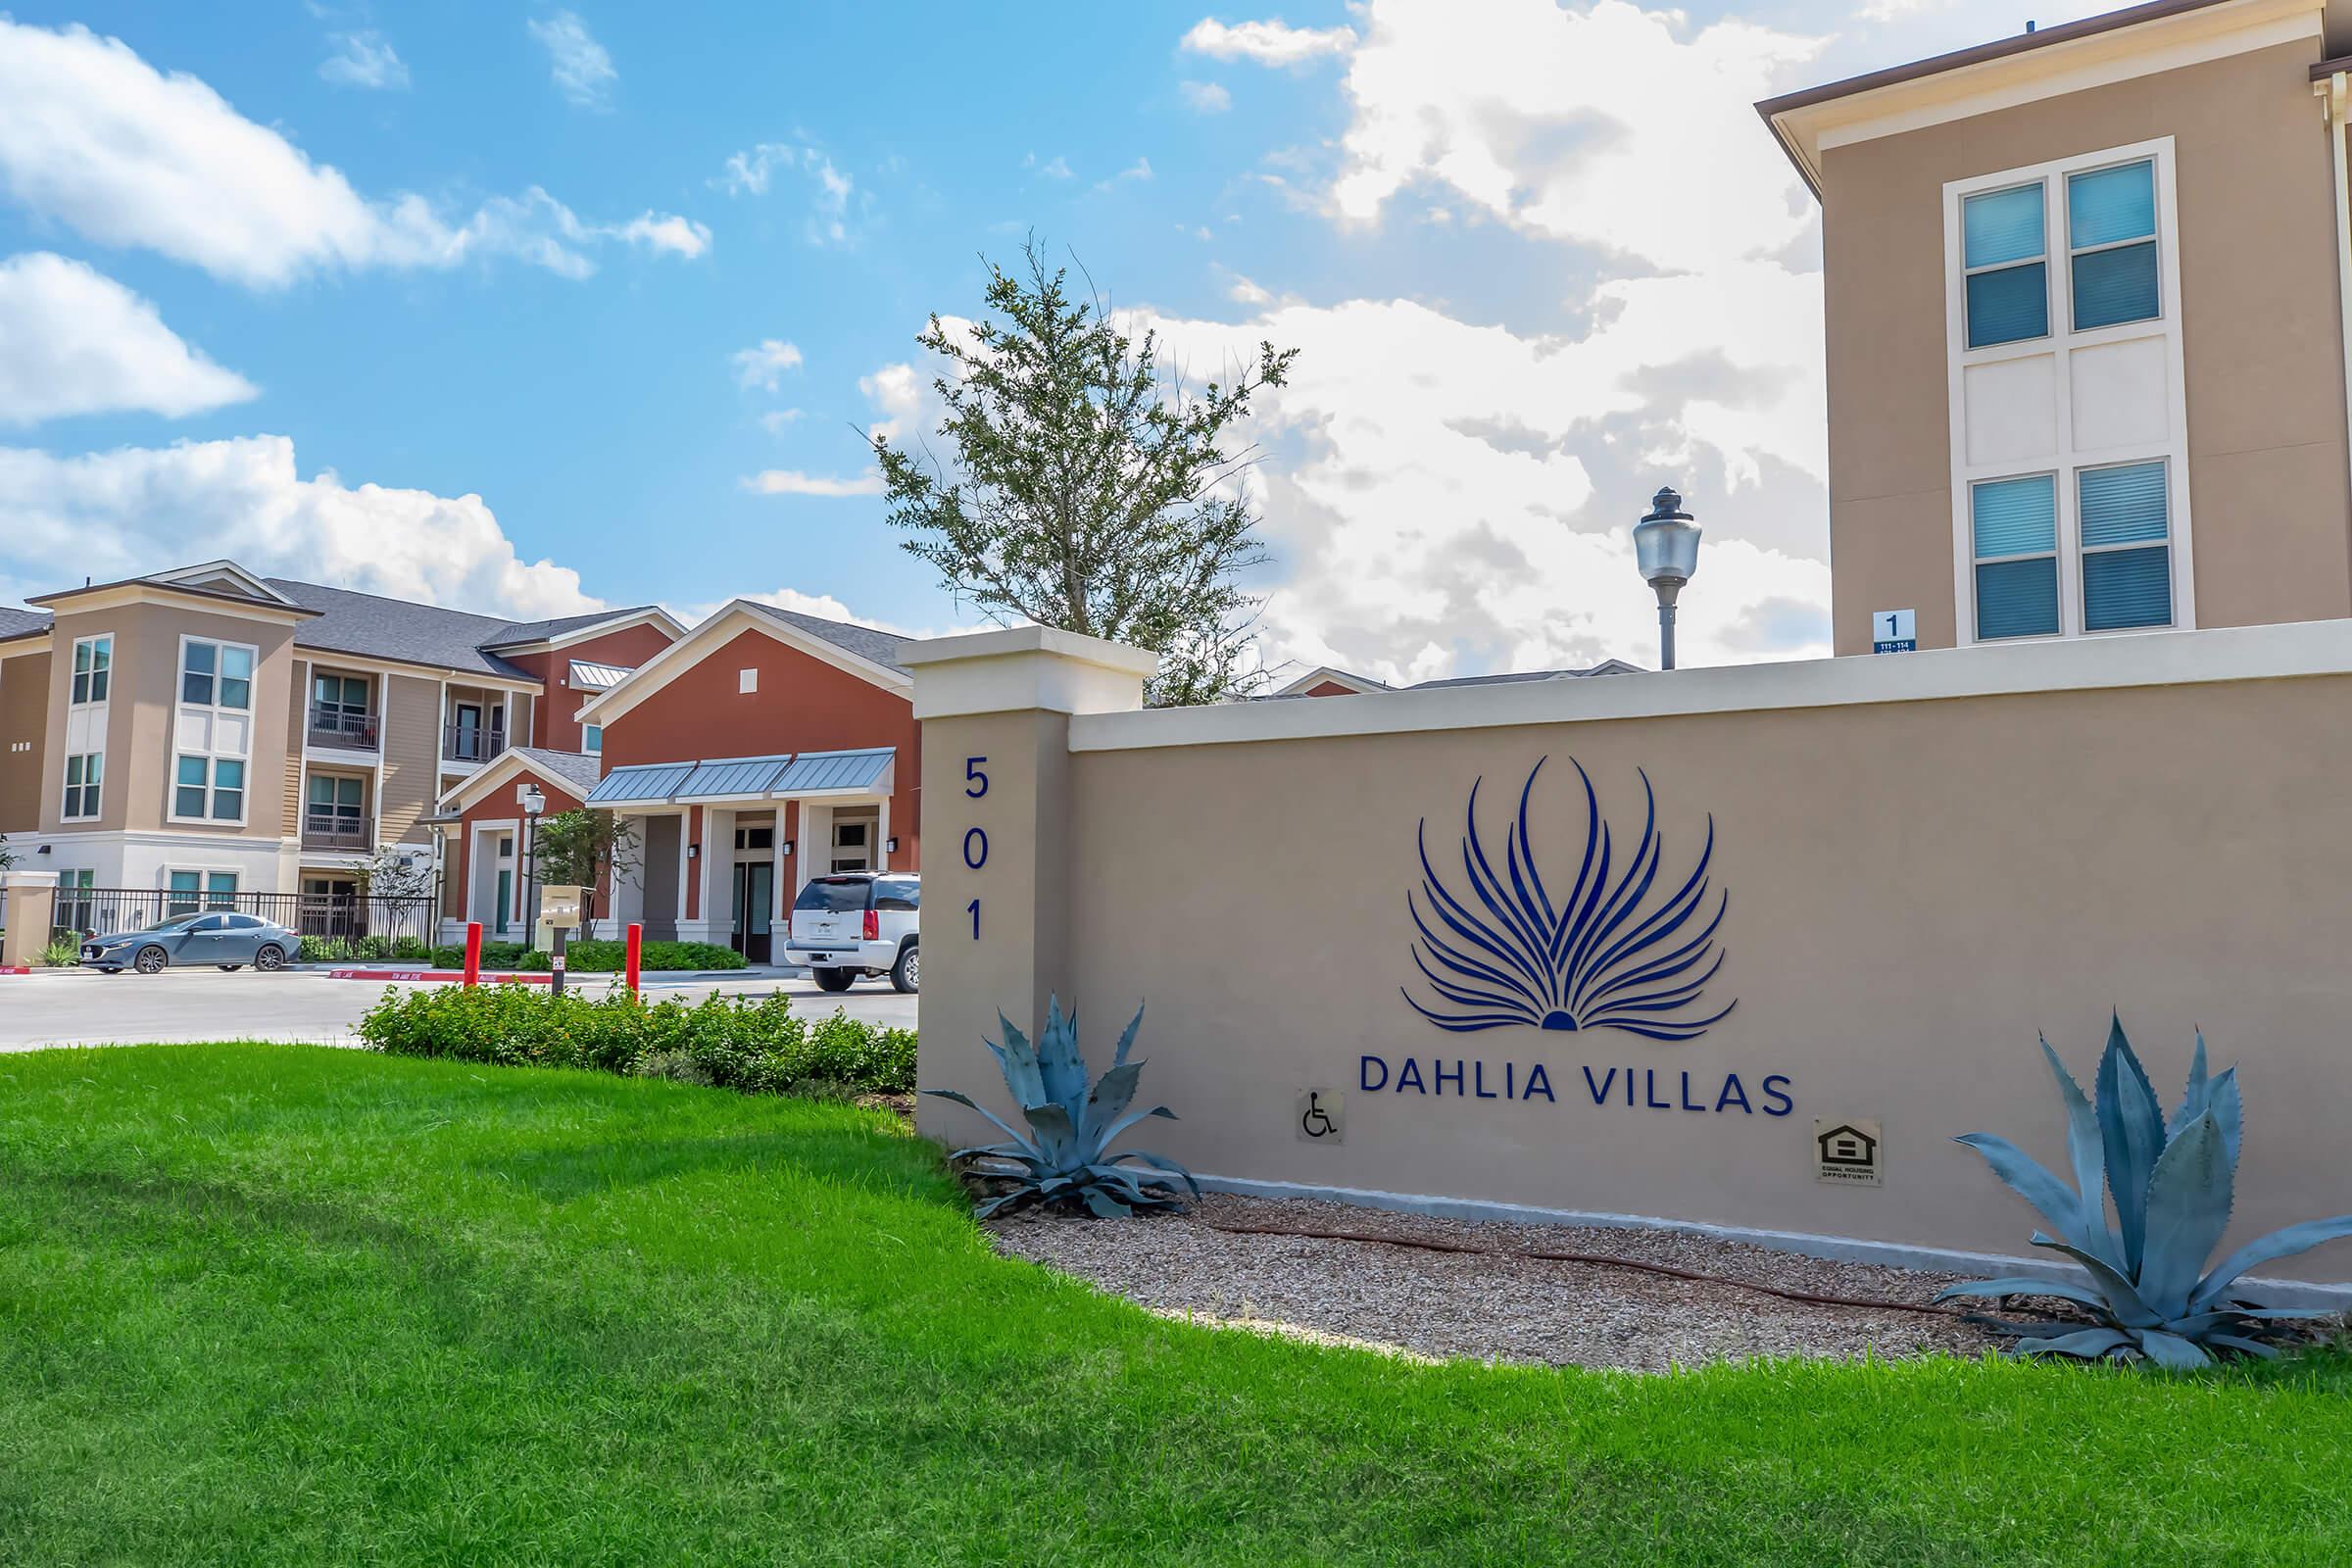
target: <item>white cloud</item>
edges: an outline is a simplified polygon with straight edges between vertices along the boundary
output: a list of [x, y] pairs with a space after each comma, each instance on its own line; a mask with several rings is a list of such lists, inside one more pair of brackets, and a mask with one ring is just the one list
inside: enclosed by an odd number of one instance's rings
[[776, 390], [782, 372], [799, 368], [803, 363], [803, 352], [790, 341], [769, 338], [755, 347], [737, 351], [732, 357], [740, 385], [747, 389]]
[[641, 245], [653, 251], [671, 254], [690, 260], [700, 257], [710, 248], [711, 234], [707, 225], [673, 215], [659, 215], [649, 211], [610, 231], [625, 242]]
[[1344, 55], [1357, 42], [1355, 31], [1344, 25], [1321, 29], [1292, 27], [1278, 20], [1249, 21], [1231, 24], [1205, 18], [1189, 30], [1180, 42], [1183, 49], [1223, 60], [1246, 60], [1271, 67], [1295, 66], [1320, 57]]
[[1347, 166], [1330, 193], [1338, 215], [1355, 222], [1375, 220], [1389, 199], [1414, 183], [1435, 183], [1528, 232], [1591, 245], [1666, 269], [1688, 270], [1779, 252], [1813, 220], [1813, 209], [1769, 134], [1759, 136], [1751, 103], [1771, 93], [1782, 70], [1814, 58], [1821, 43], [1736, 20], [1719, 21], [1683, 40], [1681, 13], [1647, 13], [1623, 0], [1600, 0], [1586, 11], [1563, 10], [1551, 0], [1489, 0], [1469, 26], [1460, 8], [1435, 0], [1378, 0], [1346, 80], [1354, 115], [1343, 141]]
[[790, 425], [805, 417], [805, 412], [798, 407], [764, 412], [759, 416], [760, 425], [772, 435], [779, 435]]
[[1179, 83], [1179, 91], [1189, 108], [1200, 114], [1221, 114], [1231, 109], [1232, 100], [1229, 90], [1219, 83], [1184, 80]]
[[392, 89], [405, 90], [410, 86], [410, 72], [389, 41], [373, 29], [329, 35], [337, 50], [318, 67], [321, 79], [340, 85], [378, 90]]
[[861, 212], [870, 207], [870, 199], [858, 192], [853, 177], [841, 172], [826, 153], [812, 145], [790, 143], [762, 143], [731, 155], [712, 184], [732, 195], [765, 195], [778, 168], [802, 172], [811, 187], [809, 216], [805, 226], [805, 236], [812, 245], [845, 244], [853, 240], [850, 219], [854, 195]]
[[1135, 163], [1109, 178], [1099, 182], [1095, 189], [1105, 190], [1126, 182], [1147, 182], [1153, 178], [1153, 171], [1147, 157], [1139, 157]]
[[563, 9], [544, 19], [531, 19], [525, 24], [531, 35], [545, 47], [550, 57], [551, 78], [565, 98], [577, 106], [599, 110], [609, 109], [611, 89], [618, 74], [606, 51], [575, 13]]
[[[1158, 320], [1172, 347], [1206, 375], [1251, 354], [1261, 339], [1301, 350], [1289, 387], [1262, 394], [1254, 427], [1268, 458], [1246, 483], [1263, 505], [1279, 573], [1262, 622], [1271, 659], [1339, 664], [1396, 681], [1473, 670], [1579, 667], [1610, 656], [1654, 659], [1654, 603], [1634, 572], [1629, 528], [1651, 488], [1719, 466], [1730, 475], [1759, 469], [1786, 434], [1717, 384], [1740, 377], [1698, 354], [1684, 363], [1647, 360], [1636, 347], [1661, 334], [1649, 318], [1691, 308], [1690, 293], [1643, 294], [1630, 283], [1607, 320], [1583, 339], [1522, 337], [1501, 326], [1469, 323], [1411, 301], [1353, 301], [1322, 308], [1286, 300], [1240, 323]], [[1695, 499], [1709, 540], [1681, 623], [1684, 662], [1695, 664], [1827, 653], [1828, 565], [1749, 537], [1761, 500], [1736, 507], [1719, 493]], [[1707, 330], [1703, 319], [1681, 328], [1693, 343]]]
[[248, 121], [203, 81], [183, 74], [162, 74], [122, 42], [75, 25], [54, 32], [0, 18], [0, 192], [42, 218], [61, 221], [100, 244], [148, 249], [253, 288], [280, 287], [305, 274], [333, 268], [450, 268], [476, 257], [508, 254], [576, 278], [595, 270], [587, 249], [616, 239], [691, 254], [677, 244], [687, 236], [707, 246], [707, 229], [654, 213], [620, 225], [588, 223], [537, 186], [516, 197], [491, 197], [470, 217], [453, 224], [416, 194], [368, 201], [334, 167], [315, 163], [278, 131]]
[[30, 253], [0, 261], [0, 422], [21, 424], [65, 416], [136, 410], [177, 417], [251, 399], [259, 389], [193, 349], [166, 326], [153, 304], [81, 263], [49, 253]]
[[1055, 179], [1068, 179], [1073, 177], [1073, 172], [1064, 156], [1058, 154], [1041, 165], [1033, 151], [1024, 157], [1023, 168], [1034, 171], [1043, 176]]
[[858, 388], [884, 416], [869, 425], [868, 437], [892, 441], [900, 439], [914, 421], [928, 388], [911, 364], [902, 362], [885, 366], [859, 379]]
[[35, 450], [0, 447], [0, 574], [56, 588], [86, 573], [104, 578], [152, 571], [163, 565], [227, 557], [265, 572], [519, 618], [539, 618], [602, 608], [604, 602], [583, 591], [577, 572], [548, 561], [523, 562], [479, 495], [447, 498], [419, 490], [345, 484], [331, 471], [300, 478], [291, 438], [266, 436], [61, 457]]
[[742, 480], [742, 489], [759, 494], [837, 498], [879, 494], [882, 489], [881, 475], [872, 472], [853, 477], [814, 475], [792, 469], [767, 469]]

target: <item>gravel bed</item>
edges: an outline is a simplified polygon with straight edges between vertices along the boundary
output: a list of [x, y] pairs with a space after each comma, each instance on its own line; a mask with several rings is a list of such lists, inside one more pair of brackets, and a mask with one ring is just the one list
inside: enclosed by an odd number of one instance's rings
[[1361, 1344], [1422, 1357], [1487, 1359], [1650, 1371], [1756, 1356], [1894, 1357], [1942, 1352], [1978, 1355], [1996, 1342], [1956, 1318], [1794, 1302], [1754, 1291], [1603, 1266], [1516, 1257], [1439, 1252], [1381, 1244], [1235, 1234], [1213, 1228], [1216, 1223], [1267, 1225], [1434, 1239], [1501, 1250], [1574, 1250], [1645, 1261], [1817, 1293], [1924, 1302], [1956, 1276], [1819, 1259], [1679, 1232], [1452, 1220], [1313, 1200], [1209, 1195], [1187, 1212], [1110, 1221], [1025, 1212], [993, 1226], [1001, 1252], [1043, 1264], [1167, 1315], [1327, 1342]]

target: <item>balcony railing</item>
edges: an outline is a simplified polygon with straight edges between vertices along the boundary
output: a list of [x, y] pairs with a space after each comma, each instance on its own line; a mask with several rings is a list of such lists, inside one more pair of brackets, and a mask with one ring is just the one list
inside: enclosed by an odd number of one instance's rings
[[344, 814], [311, 811], [304, 814], [301, 837], [302, 846], [307, 849], [367, 852], [371, 847], [369, 829], [365, 820]]
[[473, 726], [445, 725], [443, 756], [445, 760], [469, 762], [486, 762], [501, 754], [506, 748], [506, 738], [502, 732]]
[[309, 711], [307, 738], [309, 745], [363, 750], [375, 750], [378, 745], [377, 720], [373, 714], [351, 712], [338, 707], [313, 704]]

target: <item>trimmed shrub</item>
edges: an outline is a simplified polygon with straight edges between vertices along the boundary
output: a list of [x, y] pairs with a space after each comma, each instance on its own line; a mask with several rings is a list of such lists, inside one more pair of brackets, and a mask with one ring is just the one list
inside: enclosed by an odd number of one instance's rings
[[[739, 970], [748, 967], [746, 959], [732, 949], [712, 944], [669, 941], [649, 941], [642, 944], [641, 966], [645, 971]], [[574, 972], [619, 972], [625, 961], [625, 941], [583, 940], [568, 944], [567, 967]]]
[[46, 947], [36, 961], [38, 965], [49, 967], [76, 967], [80, 961], [80, 944], [74, 936], [61, 936], [52, 940]]
[[802, 1085], [845, 1085], [863, 1092], [905, 1094], [914, 1086], [916, 1037], [913, 1031], [878, 1028], [837, 1013], [812, 1023], [794, 1013], [786, 997], [758, 999], [712, 996], [691, 1005], [677, 999], [650, 1004], [623, 991], [593, 999], [576, 993], [555, 996], [532, 987], [495, 985], [475, 988], [440, 987], [402, 995], [391, 990], [361, 1021], [360, 1033], [370, 1048], [390, 1054], [511, 1065], [562, 1066], [672, 1079], [760, 1094], [795, 1093]]
[[345, 938], [305, 935], [299, 940], [298, 961], [309, 963], [332, 963], [348, 961], [356, 956], [352, 943]]
[[425, 943], [417, 938], [403, 936], [392, 941], [390, 955], [393, 960], [404, 964], [420, 965], [428, 963], [433, 958], [433, 950]]

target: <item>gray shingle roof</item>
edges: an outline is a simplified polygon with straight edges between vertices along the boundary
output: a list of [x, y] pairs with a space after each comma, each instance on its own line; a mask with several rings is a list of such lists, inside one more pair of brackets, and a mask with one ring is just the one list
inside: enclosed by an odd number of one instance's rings
[[1584, 668], [1511, 672], [1435, 679], [1418, 683], [1406, 689], [1423, 690], [1547, 680], [1561, 678], [1581, 678], [1606, 674], [1635, 671], [1638, 667], [1611, 658], [1596, 665]]
[[760, 610], [870, 662], [905, 673], [906, 667], [900, 661], [901, 653], [915, 640], [865, 626], [831, 620], [760, 603]]
[[602, 760], [596, 756], [529, 747], [514, 747], [512, 751], [545, 772], [565, 782], [582, 801], [594, 790], [602, 774]]
[[296, 647], [372, 657], [518, 679], [536, 678], [488, 650], [532, 642], [608, 620], [644, 613], [644, 609], [614, 610], [535, 622], [520, 622], [287, 579], [269, 578], [268, 583], [298, 606], [320, 612], [296, 630]]
[[52, 620], [49, 612], [30, 610], [0, 607], [0, 641], [47, 628]]

